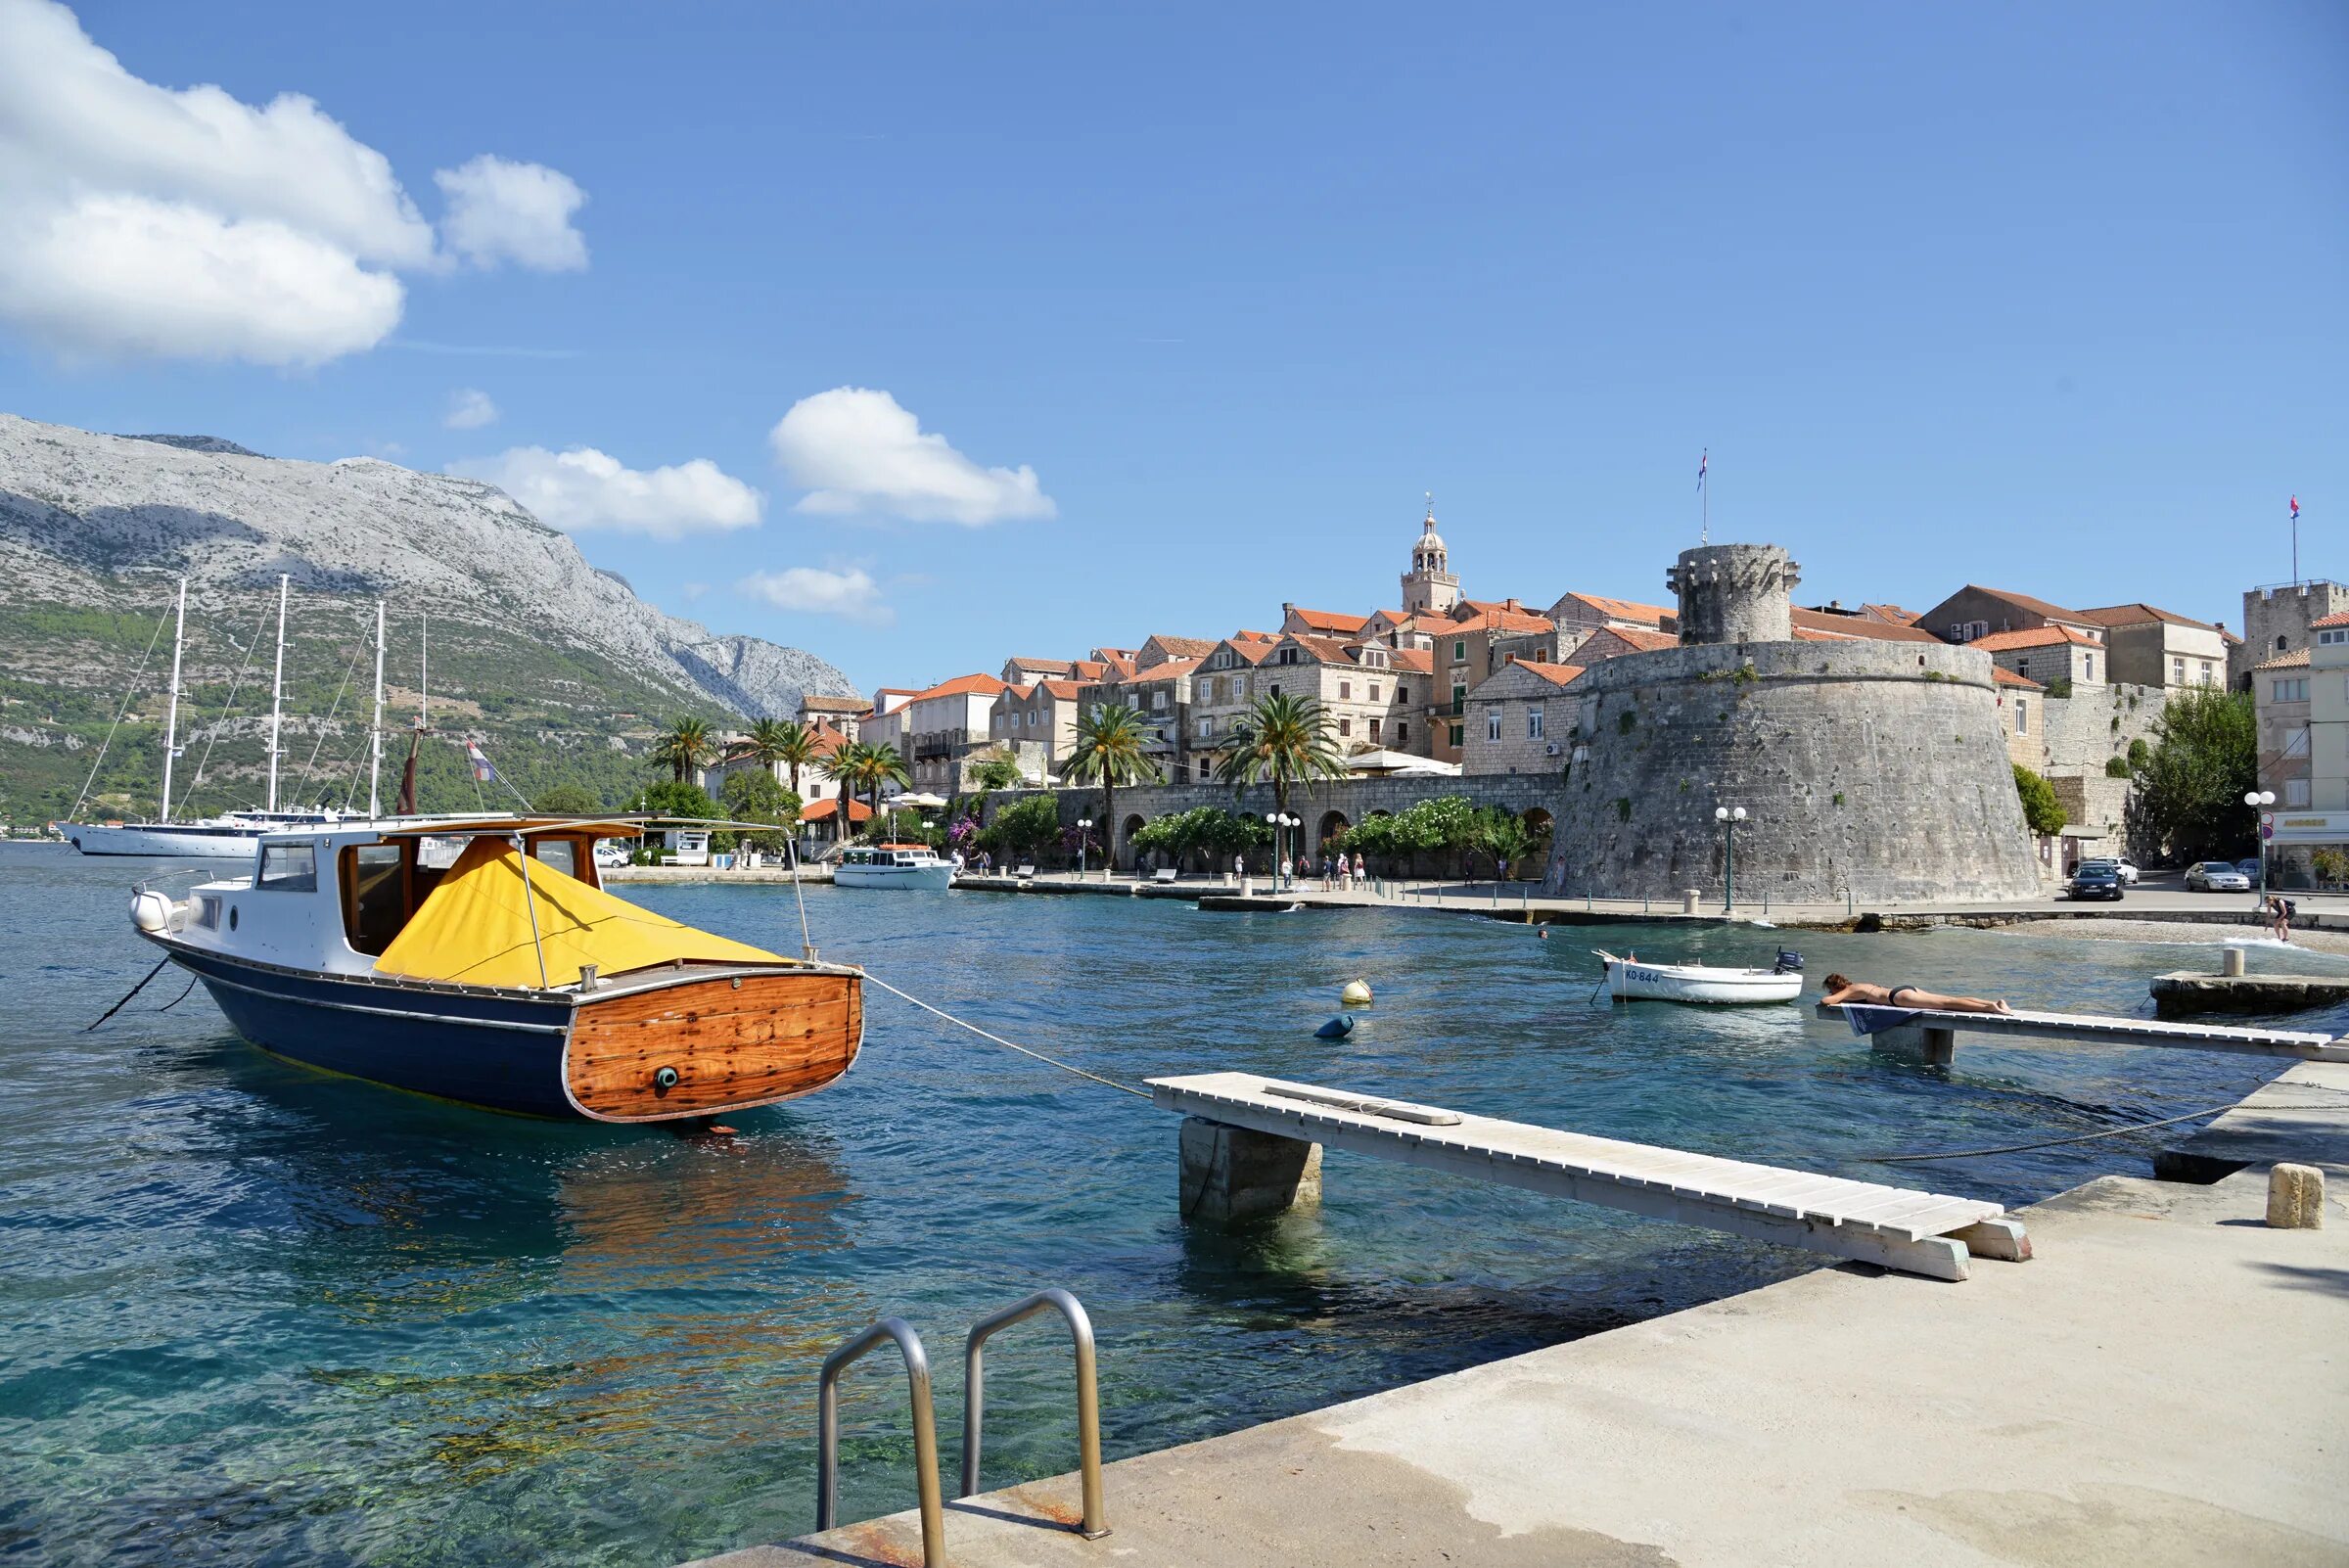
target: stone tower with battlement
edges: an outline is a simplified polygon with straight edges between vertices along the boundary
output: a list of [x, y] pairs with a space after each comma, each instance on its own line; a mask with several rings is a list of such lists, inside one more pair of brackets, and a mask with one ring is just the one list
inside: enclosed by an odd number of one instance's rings
[[1407, 614], [1447, 615], [1460, 602], [1459, 578], [1449, 571], [1447, 546], [1436, 528], [1431, 495], [1421, 536], [1413, 545], [1410, 570], [1402, 576], [1403, 607]]
[[1791, 640], [1791, 594], [1800, 579], [1798, 567], [1779, 546], [1764, 544], [1725, 544], [1684, 550], [1667, 576], [1667, 584], [1678, 594], [1680, 637], [1684, 646]]
[[1870, 639], [1793, 640], [1789, 598], [1798, 569], [1777, 546], [1729, 544], [1683, 551], [1667, 579], [1679, 595], [1682, 646], [1602, 660], [1573, 681], [1580, 715], [1570, 738], [1545, 891], [1552, 897], [1678, 900], [1683, 890], [1697, 890], [1703, 908], [1723, 905], [1728, 850], [1717, 808], [1745, 808], [1734, 833], [1737, 907], [1760, 914], [1763, 901], [1854, 904], [1944, 899], [2009, 902], [2039, 896], [2039, 869], [2011, 772], [1991, 658], [1975, 649], [1923, 641]]

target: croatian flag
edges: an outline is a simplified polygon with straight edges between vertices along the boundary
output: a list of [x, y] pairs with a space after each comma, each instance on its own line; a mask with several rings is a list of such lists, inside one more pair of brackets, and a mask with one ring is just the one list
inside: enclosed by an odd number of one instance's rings
[[2290, 499], [2290, 517], [2295, 523], [2300, 513], [2300, 508], [2295, 494]]
[[1700, 454], [1700, 463], [1696, 478], [1697, 486], [1700, 490], [1705, 486], [1709, 457], [1709, 449]]
[[468, 760], [472, 766], [477, 782], [489, 782], [497, 777], [494, 767], [476, 743], [469, 741], [466, 748]]

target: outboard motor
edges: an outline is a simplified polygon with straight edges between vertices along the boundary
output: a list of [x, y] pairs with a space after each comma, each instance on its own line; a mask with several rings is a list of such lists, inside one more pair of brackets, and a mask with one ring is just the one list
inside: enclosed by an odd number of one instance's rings
[[1782, 974], [1801, 974], [1804, 970], [1804, 962], [1803, 955], [1797, 951], [1781, 948], [1777, 952], [1773, 973]]

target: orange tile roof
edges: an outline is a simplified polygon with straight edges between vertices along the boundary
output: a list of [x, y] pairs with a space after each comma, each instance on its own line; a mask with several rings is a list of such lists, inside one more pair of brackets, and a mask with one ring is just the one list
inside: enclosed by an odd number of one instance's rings
[[1554, 685], [1562, 687], [1570, 683], [1585, 672], [1585, 667], [1572, 665], [1556, 665], [1536, 661], [1521, 661], [1516, 662], [1519, 667], [1530, 670]]
[[[2309, 668], [2311, 664], [2310, 650], [2303, 648], [2279, 655], [2253, 668], [2257, 670]], [[2349, 625], [2349, 614], [2341, 617], [2329, 617], [2325, 620], [2337, 620]], [[2323, 622], [2313, 623], [2322, 625]]]
[[1354, 662], [1349, 658], [1348, 645], [1339, 638], [1305, 634], [1294, 634], [1283, 640], [1305, 650], [1317, 662], [1327, 664], [1348, 664]]
[[2097, 648], [2102, 646], [2096, 640], [2068, 626], [2051, 625], [2037, 628], [1992, 633], [1969, 642], [1966, 646], [1992, 653], [2046, 646], [2070, 645]]
[[1862, 607], [1864, 613], [1876, 619], [1892, 623], [1914, 625], [1919, 618], [1918, 613], [1911, 612], [1896, 604], [1886, 603], [1864, 603]]
[[[800, 820], [805, 821], [826, 820], [837, 813], [839, 807], [838, 799], [826, 799], [805, 805], [800, 813]], [[869, 819], [873, 814], [872, 807], [859, 801], [851, 801], [850, 806], [850, 821], [852, 823]]]
[[1834, 637], [1929, 643], [1938, 643], [1943, 640], [1924, 629], [1909, 624], [1881, 621], [1865, 616], [1855, 616], [1796, 608], [1791, 611], [1792, 623], [1799, 631], [1805, 628]]
[[1106, 669], [1106, 665], [1098, 661], [1076, 661], [1072, 663], [1070, 672], [1073, 677], [1087, 681], [1099, 679]]
[[2209, 623], [2185, 617], [2140, 602], [2080, 611], [2077, 618], [2107, 626], [2135, 624], [2156, 622], [2204, 629], [2218, 629]]
[[1664, 617], [1677, 615], [1677, 611], [1634, 601], [1578, 592], [1571, 592], [1561, 597], [1575, 600], [1590, 607], [1604, 616], [1658, 625]]
[[1159, 634], [1146, 639], [1145, 648], [1153, 643], [1170, 655], [1180, 657], [1203, 657], [1217, 646], [1218, 640]]
[[1279, 634], [1242, 628], [1232, 633], [1229, 640], [1236, 641], [1265, 642], [1277, 642]]
[[1593, 640], [1599, 636], [1611, 636], [1621, 639], [1639, 651], [1656, 651], [1680, 646], [1680, 639], [1672, 634], [1635, 627], [1609, 627], [1593, 634]]
[[993, 675], [976, 672], [952, 678], [928, 688], [914, 695], [916, 701], [964, 695], [998, 695], [1005, 689], [1006, 683]]
[[1056, 699], [1066, 701], [1075, 701], [1081, 689], [1082, 683], [1076, 680], [1060, 679], [1046, 679], [1039, 683], [1046, 692]]
[[2029, 612], [2049, 619], [2074, 621], [2086, 619], [2077, 613], [2029, 595], [1968, 583], [1963, 590], [1999, 599]]
[[812, 707], [831, 712], [859, 713], [869, 710], [870, 701], [861, 696], [822, 695], [811, 693], [803, 693], [799, 704], [804, 708]]
[[1035, 685], [1008, 685], [998, 696], [998, 701], [1005, 699], [1016, 701], [1025, 701], [1034, 693]]
[[1994, 684], [2013, 686], [2036, 690], [2044, 689], [2041, 683], [2001, 667], [1994, 666], [1993, 670]]
[[1291, 607], [1288, 613], [1307, 625], [1318, 631], [1332, 631], [1349, 634], [1359, 631], [1369, 619], [1363, 616], [1355, 616]]
[[1513, 632], [1541, 632], [1554, 629], [1554, 624], [1547, 617], [1536, 612], [1494, 607], [1464, 620], [1455, 620], [1451, 623], [1454, 629]]
[[1430, 674], [1434, 672], [1435, 662], [1433, 651], [1424, 649], [1389, 649], [1388, 657], [1390, 667]]
[[1178, 678], [1196, 669], [1203, 661], [1198, 658], [1185, 658], [1166, 661], [1146, 669], [1136, 670], [1129, 678], [1135, 684]]
[[1012, 667], [1026, 670], [1041, 672], [1058, 672], [1065, 671], [1072, 668], [1072, 661], [1058, 659], [1036, 658], [1014, 656], [1005, 662]]
[[2349, 612], [2340, 612], [2321, 618], [2310, 623], [2312, 629], [2328, 629], [2349, 626]]

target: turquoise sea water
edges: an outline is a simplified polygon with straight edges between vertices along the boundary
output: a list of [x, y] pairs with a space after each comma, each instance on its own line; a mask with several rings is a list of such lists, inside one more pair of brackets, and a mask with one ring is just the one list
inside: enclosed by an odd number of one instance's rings
[[[1173, 1117], [969, 1038], [876, 992], [860, 1064], [815, 1098], [735, 1119], [742, 1135], [718, 1142], [496, 1118], [305, 1071], [240, 1044], [201, 992], [160, 1013], [185, 983], [168, 973], [105, 1030], [79, 1032], [154, 961], [125, 924], [125, 886], [154, 867], [0, 848], [0, 974], [10, 1000], [0, 1112], [0, 1555], [46, 1562], [667, 1563], [812, 1527], [815, 1367], [829, 1347], [887, 1312], [911, 1318], [932, 1349], [948, 1483], [958, 1460], [960, 1336], [973, 1319], [1046, 1283], [1075, 1289], [1099, 1328], [1106, 1447], [1112, 1457], [1215, 1434], [1641, 1318], [1815, 1267], [1805, 1256], [1341, 1155], [1329, 1158], [1322, 1208], [1223, 1234], [1176, 1222]], [[2228, 1099], [2273, 1072], [2262, 1062], [2142, 1049], [1965, 1045], [1949, 1069], [1891, 1060], [1799, 1007], [1722, 1013], [1589, 1003], [1595, 940], [1656, 955], [1761, 961], [1783, 940], [1826, 969], [2087, 1010], [2145, 1012], [2145, 979], [2191, 949], [1948, 931], [1922, 936], [1562, 929], [1541, 944], [1523, 928], [1438, 914], [1210, 915], [1169, 900], [808, 891], [824, 952], [1113, 1078], [1237, 1067], [1615, 1135], [2026, 1203], [2105, 1171], [2139, 1172], [2159, 1135], [1891, 1172], [1868, 1153], [2012, 1143], [2147, 1119]], [[1039, 1321], [990, 1349], [989, 1484], [1069, 1469], [1075, 1452], [1065, 1337]], [[852, 1371], [845, 1395], [844, 1515], [855, 1519], [911, 1503], [901, 1382], [879, 1358]], [[796, 951], [788, 888], [639, 888], [640, 900], [710, 929]], [[1360, 975], [1379, 998], [1346, 1041], [1313, 1039], [1343, 981]]]

